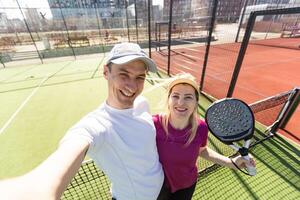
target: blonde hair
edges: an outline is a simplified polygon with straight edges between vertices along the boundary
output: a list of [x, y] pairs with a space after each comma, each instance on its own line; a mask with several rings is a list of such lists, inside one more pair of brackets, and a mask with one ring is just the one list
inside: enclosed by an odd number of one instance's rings
[[[195, 79], [192, 75], [185, 73], [183, 74], [179, 74], [174, 77], [173, 76], [173, 81], [170, 82], [168, 87], [167, 90], [166, 109], [166, 114], [161, 114], [160, 116], [160, 120], [163, 127], [167, 136], [168, 136], [169, 132], [168, 131], [168, 127], [170, 116], [170, 111], [168, 105], [168, 101], [173, 88], [177, 85], [180, 84], [185, 84], [189, 85], [193, 87], [195, 91], [196, 101], [197, 103], [199, 100], [199, 93], [197, 87], [196, 89], [197, 83], [196, 85]], [[189, 125], [191, 125], [191, 129], [188, 132], [189, 136], [188, 140], [185, 145], [188, 146], [194, 139], [195, 138], [198, 126], [198, 110], [196, 105], [195, 108], [189, 119]]]

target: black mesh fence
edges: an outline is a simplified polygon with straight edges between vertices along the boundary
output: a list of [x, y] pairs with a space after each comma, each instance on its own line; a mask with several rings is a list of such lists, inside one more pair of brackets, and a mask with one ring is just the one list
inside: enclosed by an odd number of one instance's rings
[[[258, 116], [265, 112], [269, 113], [269, 109], [277, 109], [278, 107], [282, 108], [285, 103], [287, 102], [292, 91], [291, 91], [255, 103], [250, 106], [258, 120], [256, 124], [256, 129], [253, 138], [253, 145], [250, 150], [257, 160], [257, 162], [267, 162], [266, 165], [269, 170], [264, 168], [265, 172], [260, 171], [260, 167], [258, 173], [262, 173], [264, 174], [258, 177], [259, 181], [251, 183], [251, 180], [245, 181], [245, 184], [259, 185], [268, 180], [270, 176], [279, 176], [274, 174], [274, 170], [280, 176], [285, 176], [284, 173], [289, 176], [294, 176], [300, 173], [295, 170], [298, 161], [295, 155], [289, 155], [290, 153], [283, 149], [287, 148], [296, 154], [300, 151], [280, 138], [275, 138], [267, 132], [262, 131], [263, 129], [260, 124], [265, 122]], [[209, 199], [228, 198], [230, 195], [225, 192], [229, 185], [234, 185], [237, 189], [231, 188], [235, 191], [231, 195], [238, 199], [255, 198], [253, 197], [262, 198], [271, 195], [270, 192], [260, 193], [260, 190], [256, 191], [257, 194], [252, 194], [244, 193], [238, 190], [243, 190], [243, 186], [238, 185], [239, 181], [232, 177], [230, 170], [200, 158], [197, 163], [199, 171], [197, 185], [193, 198], [194, 199]], [[80, 169], [64, 193], [62, 199], [111, 199], [111, 196], [109, 188], [110, 184], [103, 172], [99, 171], [92, 160], [90, 160], [82, 164]], [[210, 148], [226, 156], [233, 156], [237, 154], [228, 146], [222, 143], [216, 138], [209, 133], [208, 144]], [[291, 163], [281, 164], [277, 162], [282, 159], [280, 156], [287, 156]], [[281, 172], [278, 168], [285, 168], [287, 164], [289, 167], [288, 171]], [[235, 171], [233, 174], [241, 179], [245, 178]], [[297, 195], [297, 190], [292, 190], [291, 196]], [[271, 122], [269, 119], [268, 123], [273, 124], [276, 120], [276, 116]], [[291, 177], [291, 184], [296, 184], [295, 180]], [[226, 182], [221, 181], [230, 177], [232, 178]], [[281, 186], [277, 184], [276, 188], [281, 188]], [[240, 195], [245, 195], [245, 197], [238, 196]], [[273, 158], [270, 154], [274, 154]], [[282, 142], [284, 145], [280, 146]]]
[[[258, 174], [256, 178], [246, 177], [237, 172], [212, 164], [200, 159], [198, 165], [200, 169], [196, 188], [192, 199], [218, 199], [222, 198], [249, 199], [267, 199], [273, 197], [272, 199], [291, 198], [299, 197], [297, 182], [299, 181], [299, 162], [298, 158], [299, 150], [281, 138], [276, 137], [264, 141], [252, 147], [251, 152], [255, 157], [257, 161]], [[90, 160], [84, 163], [64, 193], [61, 199], [100, 199], [107, 200], [112, 198], [109, 189], [110, 183], [102, 172], [97, 169], [93, 161]], [[210, 136], [210, 147], [218, 151], [218, 149], [225, 155], [232, 155], [234, 152], [224, 145], [214, 143], [216, 139]], [[283, 194], [278, 196], [278, 191], [288, 187], [288, 191]], [[256, 130], [256, 138], [263, 137], [264, 134]], [[250, 187], [252, 192], [247, 191]], [[215, 149], [216, 144], [219, 147]], [[266, 187], [271, 189], [264, 189]]]
[[101, 199], [111, 199], [111, 196], [109, 190], [110, 185], [109, 182], [103, 173], [95, 166], [94, 162], [90, 160], [83, 163], [80, 169], [76, 175], [73, 179], [68, 187], [64, 193], [61, 199], [88, 199], [92, 200]]

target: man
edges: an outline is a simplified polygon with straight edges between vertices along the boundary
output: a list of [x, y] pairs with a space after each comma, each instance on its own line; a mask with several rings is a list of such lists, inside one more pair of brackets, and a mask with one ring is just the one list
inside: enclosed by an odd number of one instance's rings
[[[162, 168], [159, 162], [156, 146], [155, 137], [155, 129], [153, 124], [151, 115], [147, 112], [146, 106], [134, 105], [142, 97], [137, 97], [143, 90], [147, 70], [154, 72], [156, 71], [156, 65], [137, 44], [129, 43], [122, 43], [116, 45], [111, 51], [108, 57], [103, 74], [108, 83], [108, 96], [105, 102], [97, 109], [86, 116], [70, 129], [62, 140], [58, 149], [45, 161], [39, 166], [31, 172], [21, 177], [0, 183], [0, 192], [5, 195], [7, 199], [59, 199], [65, 189], [78, 170], [85, 156], [86, 152], [104, 172], [108, 177], [112, 183], [112, 195], [113, 199], [122, 200], [152, 200], [156, 199], [160, 191], [164, 178]], [[13, 189], [15, 191], [19, 191], [18, 194], [9, 191]]]

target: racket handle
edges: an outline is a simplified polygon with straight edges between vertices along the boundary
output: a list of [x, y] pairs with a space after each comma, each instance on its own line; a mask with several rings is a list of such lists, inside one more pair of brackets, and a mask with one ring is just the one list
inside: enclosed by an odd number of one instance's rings
[[[256, 175], [256, 167], [255, 166], [246, 164], [246, 168], [249, 174], [249, 175], [254, 176]], [[250, 161], [250, 157], [247, 155], [246, 156], [242, 156], [247, 160]]]

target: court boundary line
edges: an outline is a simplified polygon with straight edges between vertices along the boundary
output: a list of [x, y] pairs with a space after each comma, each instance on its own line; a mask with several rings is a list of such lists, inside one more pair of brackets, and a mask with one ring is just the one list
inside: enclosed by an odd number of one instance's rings
[[43, 83], [47, 80], [48, 80], [49, 77], [45, 77], [41, 82], [31, 93], [22, 103], [18, 108], [8, 120], [0, 130], [0, 135], [2, 134], [11, 123], [17, 115], [27, 103], [31, 98], [37, 91]]
[[103, 56], [101, 60], [94, 71], [93, 72], [92, 77], [91, 75], [92, 80], [95, 76], [97, 72], [100, 68], [102, 66], [104, 66], [102, 64], [105, 59], [105, 56]]
[[18, 73], [16, 73], [9, 77], [1, 81], [0, 80], [0, 84], [5, 84], [9, 82], [9, 80], [17, 76], [19, 76], [19, 75], [24, 73], [25, 72], [31, 71], [32, 70], [38, 66], [34, 66], [32, 67], [31, 68]]
[[70, 61], [72, 62], [68, 63], [61, 68], [57, 71], [49, 76], [45, 77], [39, 84], [30, 94], [22, 103], [17, 109], [6, 122], [2, 127], [0, 130], [0, 135], [4, 132], [11, 123], [23, 108], [29, 101], [32, 97], [44, 83], [66, 67], [74, 61]]
[[[37, 77], [35, 78], [27, 79], [15, 81], [10, 82], [0, 83], [0, 85], [4, 85], [17, 83], [29, 81], [42, 79], [44, 77]], [[82, 71], [79, 73], [77, 72], [65, 74], [61, 74], [56, 76], [57, 77], [70, 76], [79, 74], [90, 73], [95, 71], [93, 70], [88, 70], [86, 71]], [[4, 91], [0, 91], [1, 94]]]

